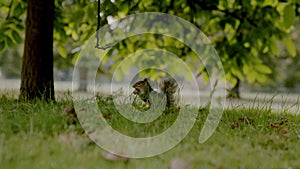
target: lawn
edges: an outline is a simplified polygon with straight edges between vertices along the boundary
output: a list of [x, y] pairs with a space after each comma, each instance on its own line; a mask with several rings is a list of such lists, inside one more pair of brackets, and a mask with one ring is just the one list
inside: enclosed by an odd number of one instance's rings
[[[75, 122], [71, 115], [73, 103], [69, 97], [50, 103], [39, 101], [29, 102], [20, 102], [3, 95], [0, 99], [0, 169], [26, 168], [31, 169], [51, 168], [56, 169], [97, 169], [133, 169], [138, 168], [143, 169], [147, 168], [152, 169], [190, 169], [214, 168], [218, 169], [245, 168], [282, 168], [291, 169], [300, 168], [299, 154], [300, 150], [300, 117], [286, 112], [273, 112], [267, 109], [253, 108], [237, 108], [225, 110], [223, 114], [222, 119], [213, 135], [203, 145], [198, 142], [199, 134], [208, 113], [206, 109], [196, 109], [199, 113], [195, 124], [187, 136], [174, 148], [162, 154], [150, 158], [136, 159], [121, 158], [106, 152], [89, 139], [79, 124]], [[135, 136], [143, 136], [154, 135], [163, 131], [172, 124], [177, 117], [176, 113], [170, 114], [163, 114], [161, 118], [151, 124], [136, 124], [128, 120], [124, 120], [113, 107], [112, 102], [108, 99], [98, 97], [98, 106], [103, 109], [103, 115], [110, 125], [121, 132]]]

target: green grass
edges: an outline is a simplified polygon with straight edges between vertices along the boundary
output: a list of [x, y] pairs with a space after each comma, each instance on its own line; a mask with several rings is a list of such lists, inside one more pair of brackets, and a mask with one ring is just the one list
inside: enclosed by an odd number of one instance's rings
[[[133, 169], [138, 168], [142, 169], [147, 168], [165, 169], [170, 168], [170, 164], [173, 159], [178, 158], [188, 164], [188, 168], [214, 168], [218, 169], [245, 168], [300, 168], [299, 151], [300, 153], [300, 117], [295, 115], [256, 108], [247, 109], [243, 108], [238, 108], [224, 111], [222, 119], [213, 135], [203, 144], [198, 143], [199, 134], [202, 128], [208, 112], [204, 109], [199, 112], [197, 120], [194, 126], [190, 132], [179, 144], [169, 151], [160, 155], [154, 157], [142, 159], [130, 159], [127, 161], [111, 161], [106, 159], [103, 155], [103, 150], [91, 141], [84, 133], [79, 124], [72, 124], [69, 119], [64, 116], [62, 106], [72, 106], [71, 99], [60, 100], [55, 103], [47, 103], [40, 101], [36, 101], [31, 103], [19, 102], [5, 96], [0, 96], [0, 169], [26, 168], [31, 169], [51, 168], [56, 169], [65, 169], [69, 168], [76, 169], [91, 169], [96, 168], [111, 169]], [[99, 107], [103, 108], [104, 113], [107, 118], [109, 123], [116, 129], [127, 134], [141, 137], [150, 135], [154, 135], [161, 132], [170, 126], [176, 118], [176, 113], [172, 114], [165, 114], [160, 118], [152, 123], [142, 125], [133, 123], [123, 118], [118, 114], [109, 100], [105, 99], [99, 99]], [[246, 117], [250, 117], [248, 121]]]

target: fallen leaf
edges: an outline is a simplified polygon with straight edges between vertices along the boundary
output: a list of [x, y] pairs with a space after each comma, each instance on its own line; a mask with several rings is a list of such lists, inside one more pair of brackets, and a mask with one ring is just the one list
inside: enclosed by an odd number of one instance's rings
[[289, 119], [282, 119], [277, 123], [280, 125], [282, 125], [287, 124], [288, 120]]
[[252, 117], [247, 116], [245, 117], [241, 117], [238, 119], [233, 123], [232, 123], [231, 127], [234, 128], [238, 127], [239, 126], [244, 123], [251, 124], [255, 121], [254, 120]]
[[275, 123], [270, 123], [270, 125], [269, 125], [271, 129], [276, 129], [280, 128], [280, 125], [274, 124]]
[[286, 127], [282, 127], [279, 131], [279, 135], [282, 137], [288, 137], [288, 128]]
[[130, 159], [127, 157], [126, 157], [114, 154], [110, 152], [104, 151], [103, 150], [102, 155], [106, 160], [113, 161], [122, 161], [126, 162]]
[[111, 114], [103, 114], [103, 118], [107, 120], [111, 119]]
[[77, 115], [75, 109], [66, 105], [65, 104], [62, 108], [62, 111], [64, 115], [65, 115], [67, 119], [71, 121], [72, 124], [76, 124], [78, 121]]
[[270, 123], [269, 125], [271, 129], [281, 129], [283, 126], [284, 128], [288, 121], [287, 119], [282, 119], [279, 121], [277, 121], [273, 123]]
[[173, 158], [170, 163], [170, 169], [187, 169], [188, 167], [188, 163], [180, 158], [176, 157], [177, 158]]
[[288, 131], [288, 127], [285, 125], [288, 123], [288, 119], [283, 118], [283, 119], [280, 120], [269, 124], [269, 127], [274, 130], [278, 130], [279, 132], [279, 136], [282, 137], [288, 137], [289, 135]]

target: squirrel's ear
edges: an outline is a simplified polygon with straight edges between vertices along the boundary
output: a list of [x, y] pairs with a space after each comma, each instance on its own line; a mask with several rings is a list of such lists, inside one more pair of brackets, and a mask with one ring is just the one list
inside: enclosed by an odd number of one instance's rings
[[147, 82], [149, 80], [146, 78], [145, 77], [144, 82]]

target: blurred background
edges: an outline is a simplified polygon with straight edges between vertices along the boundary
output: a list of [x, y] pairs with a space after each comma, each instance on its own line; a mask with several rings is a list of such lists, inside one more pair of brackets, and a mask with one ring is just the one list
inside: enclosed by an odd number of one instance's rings
[[[131, 14], [143, 12], [161, 12], [178, 16], [192, 23], [202, 30], [212, 43], [221, 59], [228, 83], [224, 87], [227, 91], [228, 98], [238, 98], [236, 99], [229, 99], [228, 106], [245, 105], [253, 105], [256, 101], [260, 106], [273, 100], [272, 106], [285, 110], [289, 109], [297, 113], [299, 109], [300, 77], [300, 32], [299, 7], [300, 3], [295, 1], [267, 0], [258, 1], [254, 0], [247, 1], [233, 0], [211, 1], [207, 0], [199, 1], [180, 1], [168, 0], [164, 1], [146, 0], [135, 0], [131, 1], [123, 0], [118, 1], [112, 0], [101, 0], [100, 14], [97, 7], [98, 1], [92, 0], [88, 1], [74, 0], [55, 0], [54, 39], [54, 73], [55, 89], [58, 95], [72, 90], [72, 82], [74, 67], [80, 52], [88, 39], [93, 36], [97, 29], [97, 26], [112, 25], [113, 21]], [[0, 6], [0, 93], [18, 95], [21, 82], [22, 61], [24, 48], [24, 42], [26, 26], [25, 22], [26, 18], [27, 2], [23, 0], [1, 0]], [[172, 52], [188, 63], [192, 63], [194, 53], [185, 45], [173, 39], [155, 35], [133, 36], [110, 48], [107, 56], [112, 58], [105, 68], [99, 66], [96, 81], [103, 84], [109, 83], [114, 69], [126, 56], [138, 50], [148, 48], [161, 48]], [[193, 65], [203, 98], [209, 98], [210, 89], [205, 68], [201, 65]], [[88, 80], [93, 78], [87, 64], [79, 74], [74, 74], [74, 78], [80, 79], [80, 83], [76, 84], [76, 90], [84, 92], [89, 88]], [[99, 13], [100, 21], [96, 20]], [[172, 43], [173, 48], [169, 48]]]

